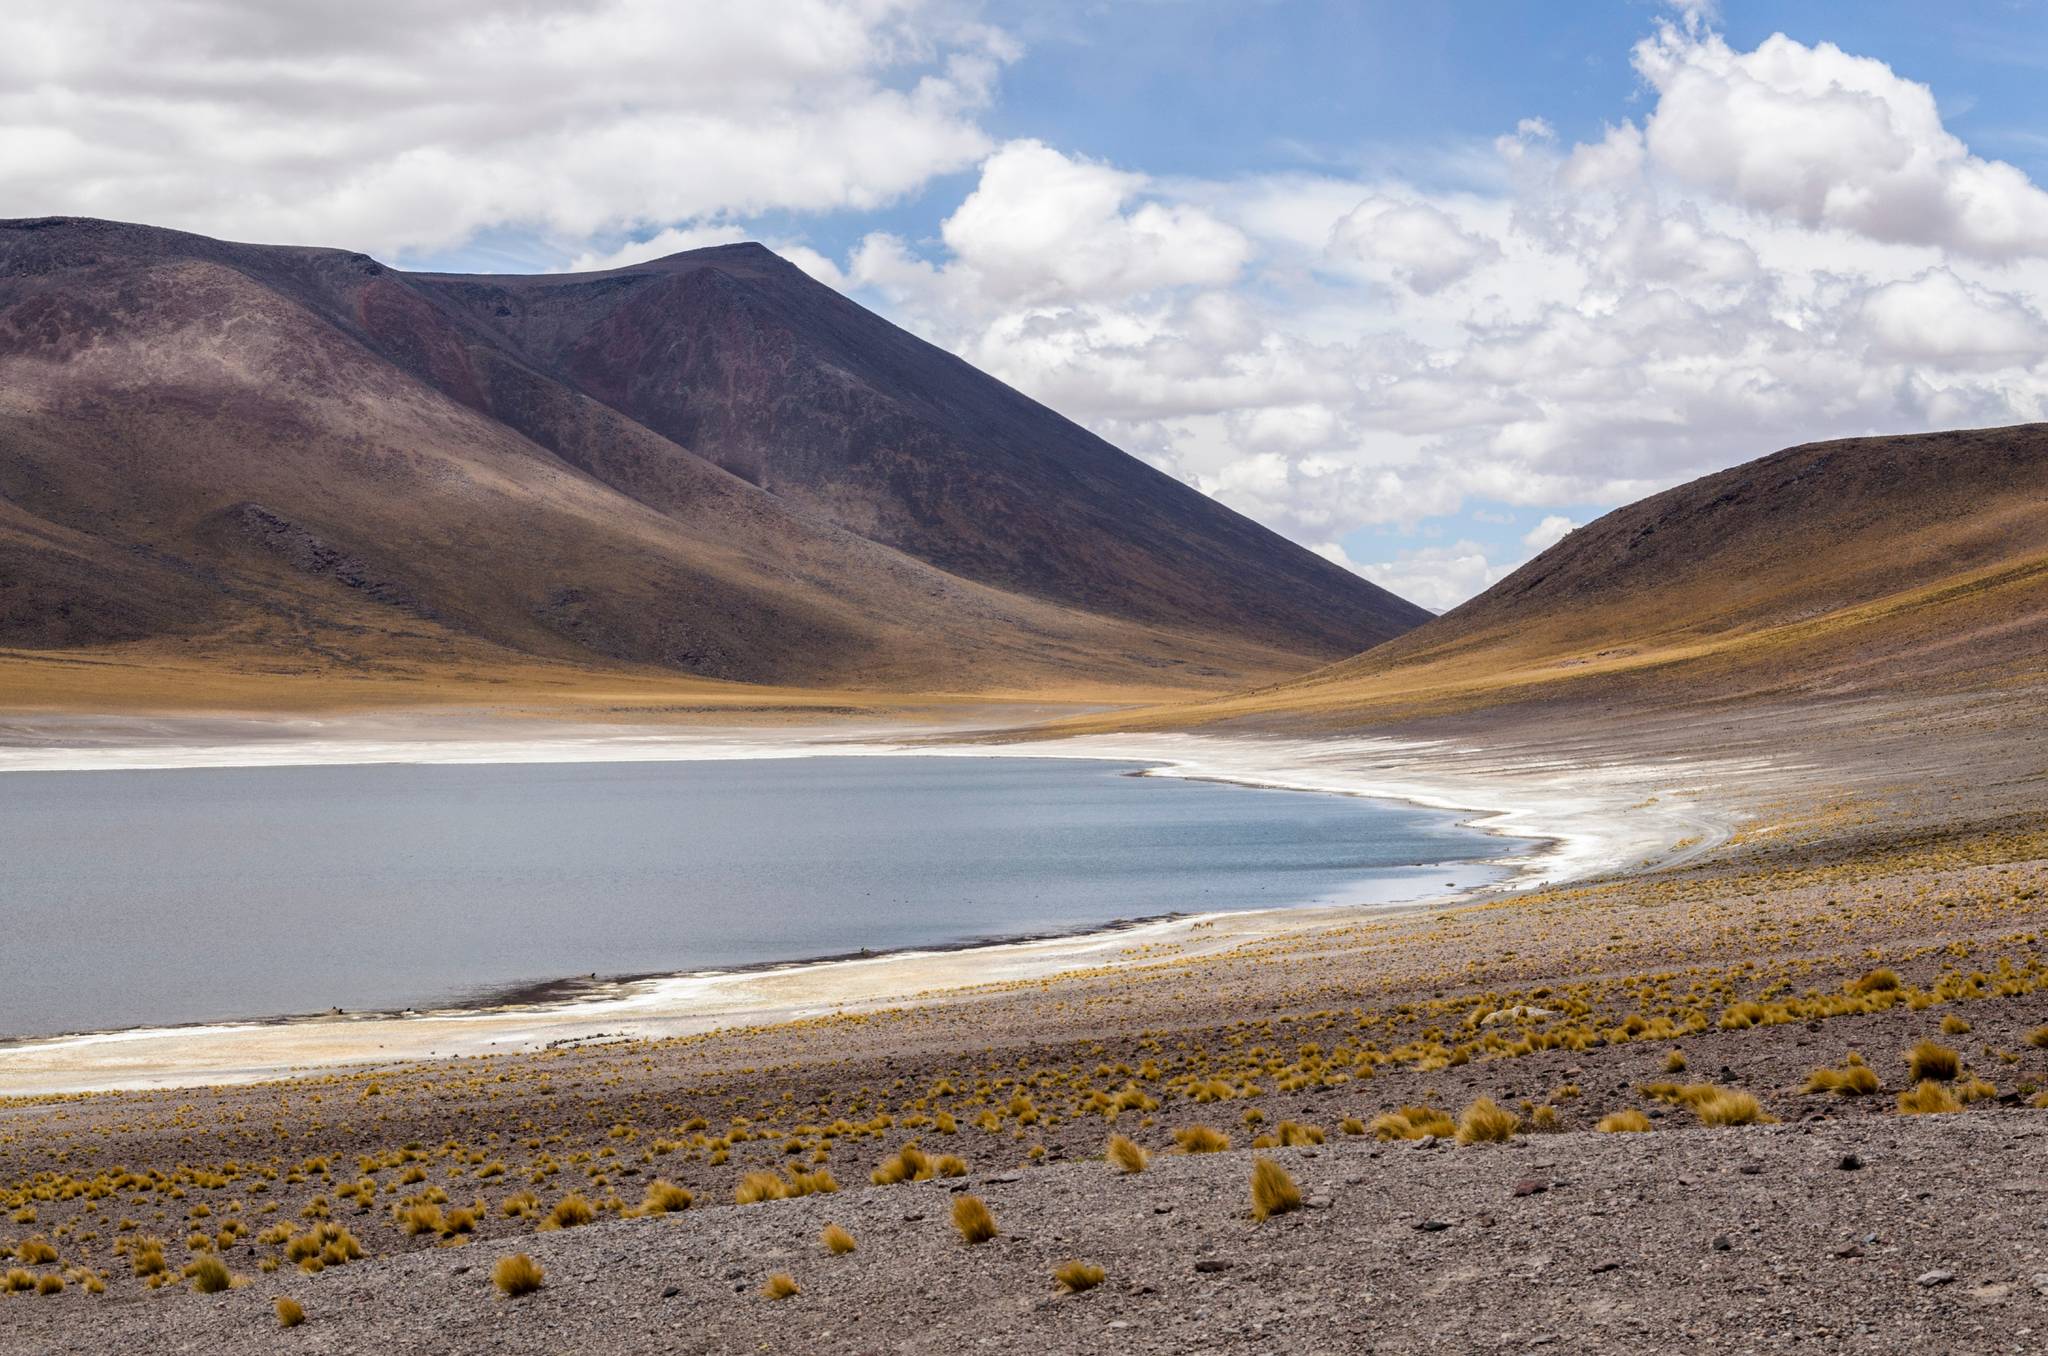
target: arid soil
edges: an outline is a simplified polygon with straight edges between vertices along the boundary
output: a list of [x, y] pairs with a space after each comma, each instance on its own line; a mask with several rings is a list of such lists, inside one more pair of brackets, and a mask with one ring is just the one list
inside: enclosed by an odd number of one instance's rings
[[[1865, 1351], [1932, 1342], [1954, 1352], [2035, 1350], [2045, 1331], [2048, 1083], [2048, 830], [2040, 743], [2003, 708], [1879, 737], [1879, 713], [1775, 731], [1812, 773], [1803, 790], [1758, 804], [1745, 832], [1685, 864], [1430, 913], [1356, 919], [1208, 955], [1166, 943], [1131, 966], [986, 986], [886, 1011], [659, 1042], [598, 1043], [225, 1088], [0, 1103], [0, 1228], [22, 1287], [0, 1296], [0, 1351], [594, 1349], [633, 1351], [1478, 1351], [1533, 1348]], [[1250, 1180], [1261, 1157], [1293, 1174], [1306, 1207], [1255, 1222]], [[540, 1290], [513, 1300], [492, 1290], [494, 1262], [523, 1250], [545, 1271]], [[983, 1199], [1002, 1232], [971, 1248], [952, 1229], [953, 1196]], [[913, 1142], [934, 1179], [877, 1186], [872, 1177]], [[1058, 1294], [1053, 1269], [1072, 1259], [1104, 1269], [1098, 1289]], [[1149, 1151], [1150, 1167], [1132, 1176], [1103, 1160], [1113, 1133]], [[827, 1222], [853, 1233], [857, 1250], [832, 1257], [818, 1241]], [[304, 1305], [305, 1325], [281, 1330], [270, 1306], [281, 1295]], [[1229, 1139], [1220, 1153], [1179, 1151], [1197, 1126]], [[195, 1294], [216, 1259], [233, 1284], [223, 1295]], [[777, 1272], [801, 1289], [783, 1300], [762, 1293]]]

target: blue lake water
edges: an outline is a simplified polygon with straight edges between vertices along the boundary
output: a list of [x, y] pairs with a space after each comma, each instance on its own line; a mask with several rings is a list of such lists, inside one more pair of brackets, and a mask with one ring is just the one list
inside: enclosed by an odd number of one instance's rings
[[1502, 840], [1459, 826], [1451, 813], [1360, 799], [1134, 775], [1131, 763], [999, 757], [830, 757], [707, 762], [342, 766], [0, 774], [0, 1036], [468, 1002], [567, 977], [644, 975], [1073, 931], [1173, 913], [1412, 898], [1505, 874], [1483, 862], [1510, 850]]

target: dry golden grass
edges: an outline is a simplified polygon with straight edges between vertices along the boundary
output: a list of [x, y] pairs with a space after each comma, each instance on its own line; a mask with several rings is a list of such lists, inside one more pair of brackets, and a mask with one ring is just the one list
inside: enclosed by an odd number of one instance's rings
[[773, 1301], [778, 1301], [797, 1296], [801, 1293], [801, 1287], [789, 1273], [777, 1272], [768, 1277], [761, 1292], [764, 1298]]
[[1973, 1030], [1972, 1025], [1969, 1021], [1958, 1014], [1952, 1013], [1944, 1016], [1941, 1025], [1941, 1029], [1944, 1034], [1955, 1036], [1968, 1034]]
[[1693, 1110], [1703, 1125], [1724, 1127], [1771, 1124], [1776, 1122], [1776, 1118], [1768, 1115], [1754, 1096], [1748, 1093], [1730, 1089], [1713, 1089], [1709, 1094], [1692, 1101]]
[[1923, 1039], [1905, 1053], [1909, 1078], [1917, 1082], [1931, 1079], [1947, 1081], [1957, 1077], [1961, 1069], [1960, 1055], [1956, 1050], [1939, 1044], [1931, 1039]]
[[1079, 1293], [1101, 1285], [1106, 1276], [1103, 1268], [1078, 1260], [1069, 1260], [1056, 1268], [1053, 1274], [1058, 1287], [1065, 1293]]
[[539, 1227], [542, 1232], [577, 1227], [590, 1223], [596, 1218], [595, 1208], [588, 1199], [579, 1193], [571, 1193], [558, 1202]]
[[1122, 1173], [1131, 1174], [1143, 1172], [1149, 1164], [1149, 1155], [1145, 1149], [1129, 1138], [1120, 1134], [1109, 1136], [1105, 1151], [1106, 1160]]
[[1370, 1124], [1370, 1132], [1382, 1141], [1421, 1139], [1427, 1137], [1448, 1138], [1456, 1134], [1456, 1125], [1446, 1112], [1426, 1105], [1414, 1105], [1376, 1116]]
[[544, 1269], [527, 1253], [515, 1253], [499, 1259], [492, 1269], [491, 1278], [493, 1285], [507, 1297], [518, 1297], [541, 1289], [544, 1281]]
[[1254, 1162], [1251, 1181], [1252, 1216], [1257, 1222], [1298, 1209], [1302, 1206], [1302, 1197], [1298, 1186], [1290, 1174], [1270, 1159], [1258, 1158]]
[[962, 1195], [955, 1198], [951, 1211], [952, 1222], [965, 1243], [971, 1246], [986, 1242], [998, 1236], [999, 1230], [989, 1209], [981, 1199], [972, 1195]]
[[280, 1327], [287, 1329], [297, 1327], [305, 1321], [305, 1311], [297, 1301], [288, 1297], [277, 1297], [274, 1306], [274, 1311]]
[[1649, 1119], [1642, 1111], [1631, 1108], [1607, 1114], [1596, 1123], [1596, 1131], [1608, 1133], [1640, 1133], [1650, 1131], [1652, 1127]]
[[857, 1242], [851, 1233], [838, 1224], [828, 1224], [821, 1233], [821, 1243], [831, 1255], [844, 1255], [854, 1252], [857, 1248]]
[[1813, 1071], [1802, 1084], [1801, 1091], [1808, 1094], [1830, 1093], [1842, 1096], [1865, 1096], [1881, 1091], [1879, 1076], [1856, 1055], [1851, 1053], [1842, 1069], [1824, 1067]]
[[209, 1254], [196, 1259], [185, 1271], [196, 1293], [207, 1294], [219, 1293], [230, 1289], [235, 1283], [235, 1278], [224, 1261], [215, 1255]]
[[30, 1265], [40, 1265], [54, 1263], [60, 1259], [56, 1248], [41, 1237], [32, 1237], [22, 1241], [15, 1246], [14, 1254], [17, 1261]]
[[2028, 1035], [2027, 1040], [2028, 1045], [2036, 1049], [2048, 1050], [2048, 1025], [2033, 1029]]
[[1491, 1098], [1482, 1097], [1470, 1104], [1459, 1117], [1455, 1130], [1456, 1141], [1462, 1145], [1492, 1142], [1503, 1143], [1512, 1139], [1520, 1124], [1518, 1117], [1498, 1106]]
[[876, 1185], [890, 1185], [906, 1181], [929, 1180], [935, 1175], [935, 1169], [931, 1159], [915, 1143], [905, 1145], [896, 1153], [875, 1168], [871, 1174], [871, 1182]]
[[47, 1296], [61, 1293], [65, 1288], [65, 1282], [60, 1274], [53, 1273], [46, 1273], [37, 1280], [36, 1287], [36, 1293], [43, 1296]]
[[1675, 1074], [1683, 1072], [1687, 1069], [1688, 1063], [1685, 1055], [1681, 1050], [1673, 1049], [1667, 1055], [1663, 1065], [1663, 1071], [1668, 1074]]
[[679, 1212], [688, 1208], [694, 1202], [694, 1195], [689, 1190], [662, 1179], [658, 1179], [648, 1185], [638, 1212], [643, 1216], [647, 1216]]
[[1231, 1146], [1227, 1135], [1206, 1125], [1195, 1125], [1176, 1129], [1173, 1136], [1180, 1152], [1184, 1154], [1197, 1154], [1225, 1151]]
[[1944, 1083], [1931, 1079], [1920, 1081], [1914, 1088], [1899, 1093], [1897, 1105], [1901, 1114], [1936, 1114], [1962, 1111], [1964, 1105]]

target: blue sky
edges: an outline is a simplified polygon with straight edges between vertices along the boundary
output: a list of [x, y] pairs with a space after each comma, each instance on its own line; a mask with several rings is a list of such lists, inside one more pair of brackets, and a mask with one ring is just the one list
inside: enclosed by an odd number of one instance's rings
[[2048, 136], [2038, 122], [2048, 23], [2042, 3], [1403, 4], [1306, 0], [760, 0], [744, 9], [707, 0], [313, 0], [287, 7], [191, 0], [173, 15], [139, 0], [84, 0], [36, 14], [0, 60], [0, 184], [13, 214], [64, 211], [147, 220], [234, 237], [350, 246], [410, 267], [527, 271], [616, 263], [728, 238], [762, 238], [826, 281], [1323, 554], [1437, 608], [1455, 604], [1598, 512], [1675, 482], [1809, 438], [2040, 419], [2048, 392]]

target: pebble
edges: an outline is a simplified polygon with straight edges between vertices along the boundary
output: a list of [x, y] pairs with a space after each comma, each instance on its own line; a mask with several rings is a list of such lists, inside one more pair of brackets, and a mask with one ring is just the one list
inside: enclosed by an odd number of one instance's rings
[[1731, 1250], [1732, 1242], [1728, 1235], [1720, 1234], [1713, 1237], [1710, 1247], [1717, 1252], [1726, 1252]]
[[1516, 1197], [1524, 1197], [1541, 1194], [1549, 1190], [1549, 1182], [1538, 1179], [1525, 1179], [1514, 1184], [1512, 1194]]
[[1451, 1225], [1446, 1221], [1435, 1219], [1427, 1219], [1416, 1224], [1413, 1228], [1423, 1232], [1437, 1232], [1449, 1229]]
[[677, 1297], [681, 1293], [679, 1285], [667, 1285], [661, 1292], [661, 1297], [665, 1299], [669, 1299]]
[[1922, 1274], [1916, 1278], [1915, 1284], [1924, 1288], [1931, 1288], [1950, 1283], [1955, 1279], [1954, 1272], [1946, 1270], [1931, 1270]]
[[1199, 1273], [1219, 1273], [1230, 1269], [1234, 1264], [1230, 1259], [1209, 1257], [1197, 1259], [1194, 1265], [1194, 1270]]
[[1851, 1171], [1861, 1169], [1864, 1165], [1864, 1160], [1857, 1154], [1853, 1152], [1842, 1154], [1836, 1165], [1838, 1169]]

